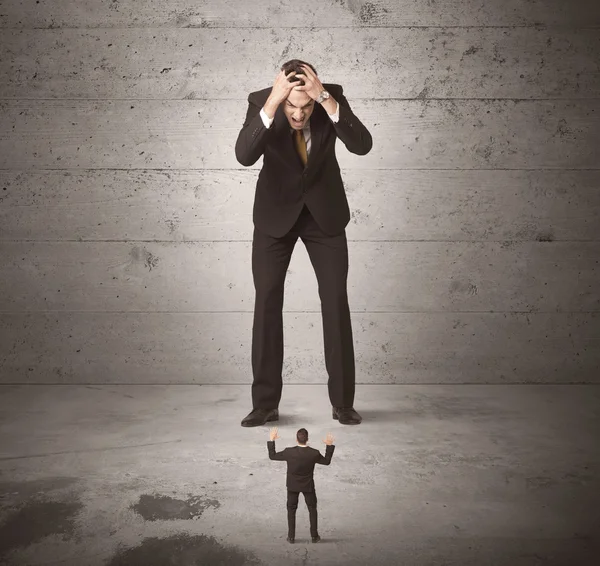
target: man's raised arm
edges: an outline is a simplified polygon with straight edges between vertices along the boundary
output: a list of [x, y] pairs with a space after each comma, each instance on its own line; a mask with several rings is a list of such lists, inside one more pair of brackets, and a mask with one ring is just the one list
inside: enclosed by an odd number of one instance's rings
[[[322, 106], [332, 120], [337, 136], [351, 153], [362, 155], [369, 153], [373, 144], [372, 136], [368, 130], [353, 112], [346, 98], [343, 94], [343, 86], [335, 85], [335, 92], [331, 92], [329, 97], [321, 102]], [[314, 71], [307, 64], [301, 64], [304, 72], [295, 75], [305, 80], [305, 85], [297, 87], [298, 90], [304, 91], [315, 100], [319, 100], [324, 87]], [[338, 114], [337, 119], [332, 116]], [[339, 108], [335, 103], [339, 103]]]
[[326, 437], [323, 441], [326, 445], [326, 452], [325, 456], [322, 456], [319, 451], [319, 456], [316, 463], [325, 465], [329, 465], [331, 461], [332, 456], [335, 449], [335, 445], [333, 443], [334, 439], [332, 434], [328, 433]]
[[333, 122], [336, 133], [339, 138], [350, 152], [359, 155], [366, 155], [372, 149], [373, 141], [370, 132], [353, 112], [347, 99], [343, 94], [343, 87], [340, 86], [340, 90], [337, 95], [339, 98], [339, 118], [337, 122]]
[[329, 465], [331, 461], [335, 448], [335, 445], [328, 445], [326, 448], [326, 452], [325, 456], [321, 455], [319, 451], [319, 457], [316, 463], [324, 465]]
[[296, 73], [292, 72], [286, 75], [282, 70], [277, 76], [267, 100], [263, 107], [253, 101], [251, 93], [248, 97], [248, 107], [245, 121], [239, 134], [235, 147], [236, 158], [241, 165], [252, 166], [264, 152], [269, 135], [273, 128], [265, 124], [261, 115], [262, 109], [270, 123], [278, 107], [287, 97], [289, 93], [301, 81], [291, 81], [287, 79]]
[[267, 445], [269, 456], [270, 459], [273, 460], [286, 461], [285, 454], [285, 449], [282, 451], [277, 453], [275, 450], [275, 442], [274, 440], [272, 441], [267, 441]]
[[236, 142], [235, 149], [236, 158], [241, 165], [250, 166], [254, 164], [264, 152], [271, 128], [266, 128], [260, 113], [262, 107], [253, 102], [252, 93], [248, 97], [248, 107], [245, 120]]

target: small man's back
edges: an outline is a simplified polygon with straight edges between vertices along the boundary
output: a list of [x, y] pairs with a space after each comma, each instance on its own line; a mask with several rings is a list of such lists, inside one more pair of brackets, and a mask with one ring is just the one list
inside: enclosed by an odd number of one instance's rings
[[326, 452], [324, 457], [319, 450], [307, 446], [308, 432], [303, 428], [298, 431], [296, 437], [299, 445], [292, 447], [287, 447], [280, 452], [276, 452], [275, 441], [278, 437], [276, 426], [270, 430], [270, 439], [267, 443], [270, 460], [287, 461], [287, 472], [286, 485], [288, 492], [287, 504], [288, 514], [288, 541], [293, 543], [295, 539], [295, 517], [300, 491], [304, 494], [305, 499], [309, 513], [312, 542], [318, 542], [320, 539], [317, 528], [317, 500], [314, 479], [314, 469], [316, 464], [329, 465], [334, 451], [333, 436], [329, 432], [324, 442], [326, 446]]

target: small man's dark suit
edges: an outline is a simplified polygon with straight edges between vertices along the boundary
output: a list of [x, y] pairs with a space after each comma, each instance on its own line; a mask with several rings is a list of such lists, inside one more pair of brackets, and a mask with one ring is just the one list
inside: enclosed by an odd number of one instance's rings
[[243, 166], [251, 166], [263, 155], [263, 165], [257, 179], [253, 211], [252, 269], [256, 294], [252, 335], [252, 366], [253, 374], [252, 395], [253, 409], [278, 409], [282, 391], [284, 282], [294, 246], [298, 237], [303, 239], [317, 278], [323, 322], [325, 364], [329, 376], [328, 389], [332, 407], [353, 407], [355, 388], [355, 364], [350, 314], [347, 295], [348, 252], [345, 228], [350, 219], [349, 208], [335, 152], [336, 139], [340, 139], [349, 151], [358, 155], [366, 155], [372, 148], [372, 136], [352, 111], [340, 84], [323, 84], [325, 88], [339, 104], [339, 120], [334, 122], [323, 107], [317, 102], [309, 119], [311, 146], [305, 167], [296, 149], [288, 120], [280, 104], [270, 125], [266, 127], [260, 114], [272, 88], [249, 93], [247, 114], [235, 145], [236, 158]]
[[295, 528], [296, 512], [300, 491], [304, 494], [305, 501], [309, 512], [310, 528], [311, 537], [318, 537], [317, 518], [317, 500], [313, 474], [315, 464], [329, 465], [336, 445], [327, 445], [325, 457], [318, 450], [308, 446], [287, 447], [282, 452], [275, 452], [275, 441], [266, 441], [270, 460], [287, 461], [287, 473], [286, 486], [288, 491], [287, 500], [288, 524], [288, 538], [293, 540], [295, 536]]

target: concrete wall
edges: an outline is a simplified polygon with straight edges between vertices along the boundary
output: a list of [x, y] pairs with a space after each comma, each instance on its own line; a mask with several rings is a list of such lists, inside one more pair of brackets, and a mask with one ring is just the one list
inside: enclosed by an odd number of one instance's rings
[[[254, 186], [262, 161], [247, 169], [236, 162], [233, 147], [245, 115], [247, 92], [271, 85], [281, 63], [295, 56], [313, 62], [323, 82], [341, 83], [354, 110], [374, 135], [374, 148], [365, 158], [349, 154], [341, 142], [336, 146], [353, 218], [347, 228], [350, 254], [349, 292], [359, 383], [443, 383], [600, 382], [600, 3], [589, 0], [457, 0], [446, 2], [411, 0], [206, 1], [84, 0], [26, 2], [3, 0], [0, 9], [0, 381], [4, 383], [251, 383], [250, 346], [254, 294], [250, 263]], [[302, 242], [298, 242], [286, 281], [284, 381], [295, 383], [326, 382], [317, 283]]]

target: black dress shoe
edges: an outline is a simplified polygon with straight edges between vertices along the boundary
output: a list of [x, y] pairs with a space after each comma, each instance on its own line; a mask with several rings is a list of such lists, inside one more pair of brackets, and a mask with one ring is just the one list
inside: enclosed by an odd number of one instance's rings
[[241, 425], [245, 427], [259, 426], [264, 424], [269, 421], [274, 421], [278, 420], [278, 409], [254, 409], [241, 421]]
[[363, 418], [352, 408], [332, 407], [332, 413], [333, 419], [339, 420], [340, 424], [347, 424], [349, 425], [360, 424]]
[[293, 537], [288, 536], [286, 540], [291, 543], [294, 543], [295, 542], [295, 538]]
[[319, 535], [315, 536], [317, 537], [312, 537], [312, 543], [316, 543], [320, 541], [321, 539]]

